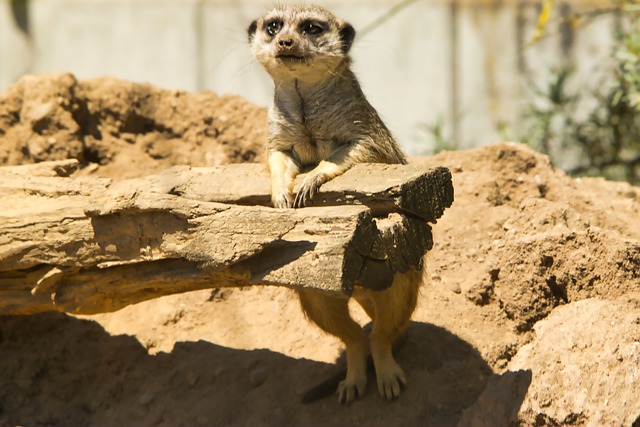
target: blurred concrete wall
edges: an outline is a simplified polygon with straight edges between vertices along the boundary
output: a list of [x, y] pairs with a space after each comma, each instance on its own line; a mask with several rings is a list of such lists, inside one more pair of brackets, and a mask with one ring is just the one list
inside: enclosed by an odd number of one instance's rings
[[[578, 30], [560, 19], [604, 2], [585, 1], [557, 2], [550, 29], [553, 35], [530, 47], [524, 47], [533, 35], [541, 1], [439, 0], [422, 0], [413, 2], [369, 32], [358, 37], [352, 52], [356, 71], [369, 98], [410, 153], [417, 154], [428, 152], [434, 144], [426, 127], [441, 121], [444, 137], [461, 148], [487, 144], [499, 140], [501, 128], [515, 120], [524, 107], [532, 85], [545, 81], [551, 67], [577, 60], [577, 84], [597, 81], [608, 59], [612, 38], [614, 18], [600, 19]], [[270, 103], [272, 84], [250, 55], [246, 39], [246, 29], [251, 20], [267, 11], [273, 2], [252, 0], [0, 0], [0, 91], [25, 74], [70, 71], [80, 78], [108, 75], [139, 82], [148, 82], [164, 88], [194, 91], [208, 89], [221, 93], [235, 93], [264, 106]], [[327, 7], [362, 30], [388, 12], [398, 1], [368, 0], [316, 0], [317, 4]]]

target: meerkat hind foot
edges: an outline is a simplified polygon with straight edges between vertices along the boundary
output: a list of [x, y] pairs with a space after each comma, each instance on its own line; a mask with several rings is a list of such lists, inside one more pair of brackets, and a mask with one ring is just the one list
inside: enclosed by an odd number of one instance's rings
[[379, 394], [390, 401], [397, 399], [399, 397], [407, 383], [406, 375], [397, 363], [392, 360], [387, 361], [387, 362], [376, 367], [376, 374]]
[[337, 392], [339, 396], [338, 401], [343, 404], [349, 404], [359, 398], [363, 396], [366, 390], [367, 379], [365, 373], [365, 376], [360, 377], [353, 379], [348, 378], [340, 382], [338, 386]]

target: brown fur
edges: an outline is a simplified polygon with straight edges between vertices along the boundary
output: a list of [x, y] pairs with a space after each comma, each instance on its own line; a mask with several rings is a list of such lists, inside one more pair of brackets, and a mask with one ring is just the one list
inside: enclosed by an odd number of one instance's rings
[[[275, 208], [302, 207], [312, 198], [322, 184], [343, 173], [355, 163], [406, 163], [405, 156], [375, 110], [367, 101], [354, 74], [350, 70], [351, 60], [348, 53], [356, 33], [351, 26], [325, 9], [315, 6], [279, 6], [250, 25], [248, 32], [253, 54], [271, 76], [275, 84], [274, 101], [269, 111], [268, 164], [271, 176], [272, 201]], [[422, 277], [422, 270], [412, 270], [395, 276], [393, 285], [385, 291], [371, 291], [357, 287], [353, 295], [374, 322], [370, 342], [380, 394], [391, 400], [399, 396], [402, 385], [406, 384], [406, 376], [392, 356], [392, 344], [404, 330], [415, 308]], [[349, 403], [364, 393], [367, 381], [366, 370], [367, 344], [361, 328], [350, 316], [347, 299], [307, 290], [299, 290], [299, 296], [304, 313], [323, 330], [340, 338], [346, 344], [347, 360], [347, 375], [338, 388], [340, 402]], [[297, 196], [293, 196], [294, 178], [304, 167], [313, 167], [304, 180]]]

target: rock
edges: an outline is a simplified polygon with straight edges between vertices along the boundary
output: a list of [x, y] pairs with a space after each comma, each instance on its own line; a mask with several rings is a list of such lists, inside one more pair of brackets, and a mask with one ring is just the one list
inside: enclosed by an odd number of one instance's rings
[[[548, 425], [576, 424], [618, 426], [636, 426], [640, 416], [640, 327], [640, 293], [612, 301], [589, 299], [569, 304], [555, 309], [547, 319], [535, 325], [537, 339], [522, 347], [508, 366], [507, 371], [515, 372], [529, 369], [532, 373], [532, 379], [518, 415], [522, 425], [538, 425], [541, 421]], [[491, 395], [493, 391], [488, 388], [479, 399], [487, 399], [487, 394]]]

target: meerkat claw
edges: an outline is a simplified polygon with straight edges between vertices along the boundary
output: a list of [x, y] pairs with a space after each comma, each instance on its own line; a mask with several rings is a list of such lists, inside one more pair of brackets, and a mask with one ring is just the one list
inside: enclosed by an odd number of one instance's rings
[[304, 180], [299, 191], [298, 192], [295, 199], [294, 206], [298, 208], [304, 207], [315, 196], [318, 191], [320, 187], [326, 180], [322, 175], [308, 175]]
[[406, 386], [407, 380], [405, 375], [401, 368], [394, 363], [390, 366], [378, 367], [377, 371], [378, 381], [378, 390], [381, 396], [385, 397], [387, 400], [392, 401], [398, 398]]
[[299, 192], [297, 193], [295, 198], [294, 205], [292, 205], [296, 208], [301, 208], [305, 206], [306, 202], [309, 198], [305, 193], [302, 188], [301, 188]]
[[291, 196], [287, 194], [282, 194], [278, 196], [273, 198], [272, 201], [274, 208], [283, 209], [290, 208], [294, 207], [294, 201], [292, 200], [292, 196]]
[[339, 396], [338, 399], [340, 404], [347, 405], [353, 402], [364, 395], [366, 384], [366, 382], [362, 382], [358, 384], [350, 384], [346, 379], [339, 384], [337, 392]]

